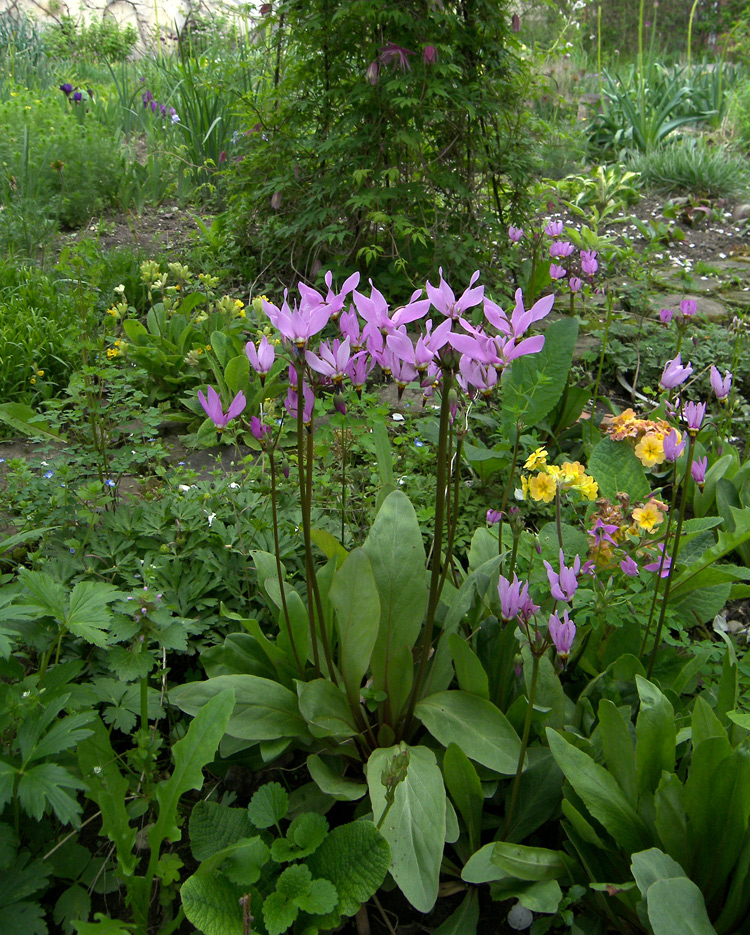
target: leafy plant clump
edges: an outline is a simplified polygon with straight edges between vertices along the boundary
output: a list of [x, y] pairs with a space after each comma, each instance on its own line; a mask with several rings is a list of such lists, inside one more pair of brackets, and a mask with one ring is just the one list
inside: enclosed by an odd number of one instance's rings
[[713, 198], [738, 199], [746, 197], [750, 189], [750, 170], [746, 159], [722, 146], [712, 145], [699, 138], [687, 138], [676, 141], [671, 140], [649, 153], [630, 156], [629, 166], [641, 175], [644, 184], [660, 192], [685, 192], [698, 196]]

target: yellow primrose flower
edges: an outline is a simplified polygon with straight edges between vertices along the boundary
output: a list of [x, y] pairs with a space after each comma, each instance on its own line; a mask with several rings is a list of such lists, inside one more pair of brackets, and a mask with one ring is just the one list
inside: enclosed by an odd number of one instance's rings
[[111, 360], [117, 357], [119, 353], [119, 349], [113, 347], [112, 348], [108, 348], [106, 352], [107, 358]]
[[521, 485], [522, 497], [524, 500], [528, 499], [529, 493], [529, 481], [527, 475], [522, 475], [521, 480]]
[[635, 447], [635, 453], [643, 465], [649, 468], [662, 463], [665, 459], [663, 445], [663, 441], [655, 435], [644, 435]]
[[639, 530], [650, 532], [663, 521], [663, 514], [654, 503], [646, 503], [643, 507], [633, 510], [632, 517], [636, 524]]
[[576, 484], [576, 489], [580, 492], [582, 496], [591, 501], [597, 500], [599, 490], [598, 484], [593, 478], [587, 475], [584, 475], [579, 484]]
[[528, 483], [530, 496], [536, 501], [550, 502], [554, 499], [557, 485], [555, 480], [550, 474], [540, 473], [530, 479]]
[[46, 371], [39, 369], [41, 370], [37, 370], [37, 376], [42, 377], [44, 376], [45, 372]]
[[547, 456], [547, 452], [544, 447], [540, 447], [531, 454], [525, 462], [524, 467], [527, 470], [535, 470], [538, 468], [546, 465]]
[[32, 385], [36, 383], [36, 379], [35, 377], [31, 377], [30, 380], [30, 382]]

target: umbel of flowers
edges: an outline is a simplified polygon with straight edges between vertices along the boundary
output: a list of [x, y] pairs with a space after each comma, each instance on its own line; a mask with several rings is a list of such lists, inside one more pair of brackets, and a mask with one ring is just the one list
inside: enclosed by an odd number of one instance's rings
[[[549, 314], [555, 298], [549, 294], [527, 309], [520, 289], [516, 292], [514, 308], [507, 312], [486, 296], [477, 271], [458, 298], [440, 271], [439, 281], [414, 292], [406, 304], [393, 308], [371, 281], [369, 291], [359, 291], [359, 274], [347, 278], [339, 292], [333, 289], [331, 272], [326, 274], [326, 294], [299, 283], [299, 300], [291, 303], [286, 293], [280, 307], [264, 299], [261, 309], [278, 331], [288, 366], [289, 385], [284, 405], [298, 427], [298, 459], [305, 545], [309, 537], [309, 483], [306, 479], [312, 466], [312, 435], [316, 400], [324, 389], [333, 391], [335, 408], [345, 413], [347, 387], [359, 394], [374, 368], [391, 377], [401, 394], [408, 384], [419, 382], [425, 401], [436, 396], [440, 401], [440, 432], [436, 463], [436, 494], [434, 555], [442, 555], [451, 445], [460, 458], [468, 406], [477, 398], [490, 399], [498, 390], [502, 371], [517, 358], [542, 351], [545, 336], [529, 334], [531, 327]], [[557, 487], [570, 489], [589, 499], [596, 497], [596, 483], [576, 464], [539, 471]], [[205, 412], [220, 432], [247, 407], [242, 392], [225, 406], [210, 386], [208, 396], [198, 395]], [[245, 350], [252, 367], [263, 380], [274, 365], [278, 348], [264, 336], [259, 345], [249, 341]], [[566, 656], [575, 627], [565, 614], [562, 620], [553, 615], [545, 647], [553, 644]], [[427, 647], [439, 596], [440, 563], [435, 563], [424, 638]], [[250, 423], [250, 430], [268, 453], [273, 453], [274, 433], [255, 414]], [[445, 545], [446, 563], [450, 564], [452, 541], [450, 534]], [[329, 337], [319, 337], [328, 328]]]

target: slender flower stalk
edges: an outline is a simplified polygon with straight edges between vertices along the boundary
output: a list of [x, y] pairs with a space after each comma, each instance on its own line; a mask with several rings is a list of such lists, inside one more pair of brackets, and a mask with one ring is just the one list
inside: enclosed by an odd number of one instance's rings
[[510, 828], [516, 806], [521, 778], [524, 768], [534, 707], [534, 703], [538, 679], [540, 658], [535, 651], [532, 655], [532, 669], [531, 682], [528, 694], [528, 700], [521, 742], [521, 749], [519, 755], [518, 763], [505, 816], [505, 820], [499, 840], [504, 840]]
[[438, 603], [441, 572], [441, 563], [446, 501], [446, 482], [448, 462], [448, 438], [450, 426], [451, 392], [453, 380], [453, 371], [446, 366], [442, 372], [442, 392], [436, 474], [435, 507], [435, 526], [433, 539], [431, 573], [426, 617], [417, 651], [418, 667], [412, 688], [404, 723], [404, 731], [409, 731], [413, 717], [413, 712], [425, 680], [434, 624]]
[[[687, 462], [681, 492], [679, 515], [672, 552], [664, 593], [661, 600], [661, 606], [647, 676], [650, 680], [653, 672], [656, 655], [660, 645], [662, 632], [673, 578], [674, 577], [691, 478], [691, 472], [694, 456], [696, 434], [691, 431], [689, 435]], [[661, 560], [662, 567], [666, 561], [667, 549], [667, 540], [665, 534], [665, 542]], [[655, 595], [658, 591], [660, 576], [656, 576]]]

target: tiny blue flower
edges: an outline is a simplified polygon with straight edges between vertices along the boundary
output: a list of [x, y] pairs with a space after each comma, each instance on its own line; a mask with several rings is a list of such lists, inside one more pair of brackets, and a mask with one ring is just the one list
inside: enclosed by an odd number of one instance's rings
[[180, 462], [178, 462], [178, 466], [185, 466], [186, 462], [182, 461]]
[[54, 476], [54, 472], [53, 470], [49, 470], [42, 476], [46, 479], [50, 479]]
[[424, 446], [424, 442], [420, 439], [416, 439], [414, 443], [416, 447], [420, 448]]
[[106, 487], [114, 488], [116, 485], [115, 481], [111, 479], [107, 479], [104, 483]]
[[69, 552], [71, 555], [75, 555], [75, 549], [72, 547], [69, 548]]
[[7, 460], [4, 458], [0, 458], [0, 463], [3, 463]]

